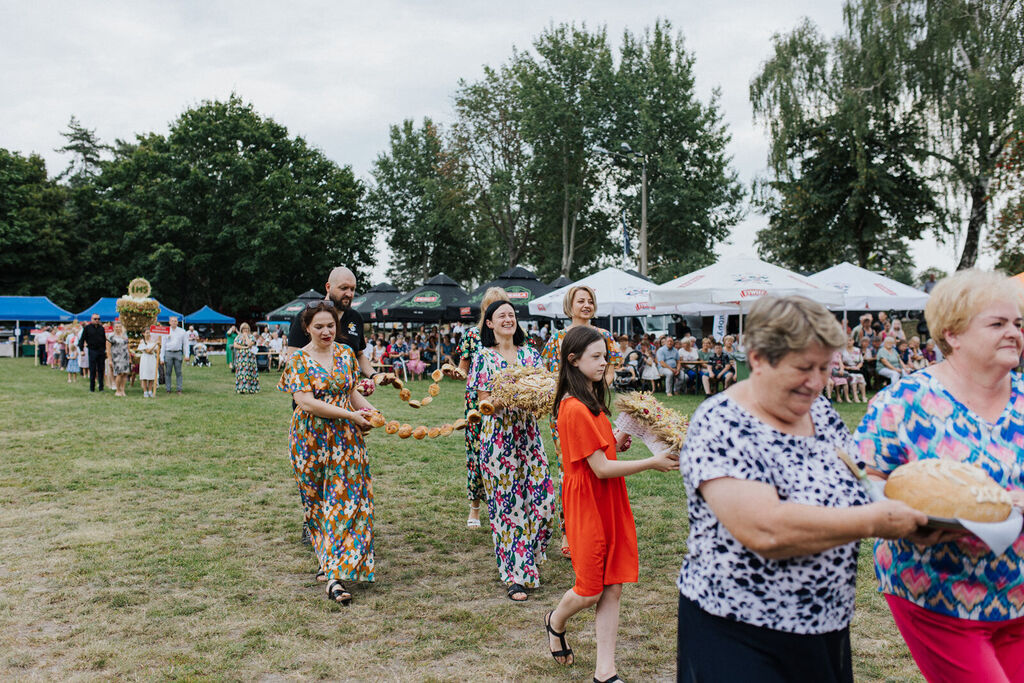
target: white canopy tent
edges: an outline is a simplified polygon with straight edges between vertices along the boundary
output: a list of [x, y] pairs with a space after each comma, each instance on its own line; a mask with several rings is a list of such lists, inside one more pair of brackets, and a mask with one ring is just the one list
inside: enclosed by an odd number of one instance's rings
[[756, 300], [768, 295], [783, 296], [800, 295], [828, 306], [842, 305], [843, 295], [841, 291], [830, 287], [820, 286], [801, 275], [753, 257], [737, 257], [721, 260], [716, 263], [652, 288], [650, 297], [652, 305], [659, 306], [672, 305], [681, 306], [697, 304], [729, 305], [731, 313], [739, 314], [739, 331], [742, 336], [743, 324], [743, 314]]
[[832, 287], [818, 284], [799, 274], [752, 257], [737, 257], [722, 260], [712, 265], [651, 288], [650, 301], [655, 306], [694, 304], [733, 304], [733, 311], [747, 310], [754, 301], [766, 295], [786, 296], [800, 295], [828, 306], [843, 306], [844, 296], [841, 291]]
[[709, 314], [726, 312], [732, 309], [727, 306], [697, 305], [680, 307], [675, 305], [652, 306], [649, 299], [651, 290], [657, 286], [647, 280], [614, 267], [610, 267], [532, 300], [529, 304], [530, 314], [553, 318], [565, 318], [563, 307], [564, 296], [572, 287], [583, 285], [591, 287], [595, 292], [597, 299], [597, 317], [609, 316], [613, 317], [659, 315], [676, 313]]
[[842, 306], [844, 310], [923, 310], [929, 297], [927, 293], [847, 262], [844, 262], [812, 275], [807, 278], [821, 286], [838, 289], [844, 293], [844, 301]]

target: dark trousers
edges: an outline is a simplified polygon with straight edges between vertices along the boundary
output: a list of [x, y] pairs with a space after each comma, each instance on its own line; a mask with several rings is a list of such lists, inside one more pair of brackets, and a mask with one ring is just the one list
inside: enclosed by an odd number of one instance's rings
[[680, 594], [678, 621], [677, 662], [677, 681], [683, 683], [716, 683], [720, 681], [742, 681], [746, 683], [853, 683], [852, 658], [848, 627], [836, 632], [810, 635], [793, 634], [734, 621], [705, 612], [694, 602]]
[[90, 385], [90, 391], [95, 391], [96, 380], [98, 379], [99, 388], [102, 393], [104, 386], [105, 362], [105, 350], [98, 350], [88, 349]]

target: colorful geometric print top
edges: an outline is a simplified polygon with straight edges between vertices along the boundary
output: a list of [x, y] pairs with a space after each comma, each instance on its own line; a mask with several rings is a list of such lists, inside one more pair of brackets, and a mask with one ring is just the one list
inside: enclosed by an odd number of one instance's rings
[[[996, 423], [987, 422], [954, 398], [934, 375], [922, 370], [881, 391], [872, 402], [854, 436], [862, 459], [886, 475], [904, 463], [923, 458], [948, 458], [980, 466], [1006, 489], [1024, 488], [1024, 384], [1019, 373], [1011, 373], [1011, 398]], [[903, 598], [921, 607], [949, 616], [981, 621], [1002, 621], [1024, 616], [1024, 581], [1022, 561], [1024, 554], [1024, 534], [1002, 555], [996, 556], [975, 536], [968, 534], [956, 540], [921, 549], [905, 540], [875, 542], [875, 568], [882, 592]]]
[[346, 345], [334, 341], [332, 352], [335, 366], [330, 369], [324, 368], [306, 352], [299, 348], [286, 365], [277, 388], [288, 393], [312, 391], [314, 398], [348, 410], [352, 409], [350, 398], [352, 387], [358, 379], [358, 362], [351, 348]]
[[847, 627], [853, 615], [859, 542], [846, 543], [817, 553], [780, 560], [766, 559], [744, 546], [722, 525], [699, 491], [701, 483], [723, 477], [763, 483], [774, 487], [781, 501], [840, 509], [869, 502], [866, 494], [836, 454], [836, 448], [852, 449], [851, 435], [826, 397], [818, 396], [809, 411], [814, 425], [814, 436], [787, 435], [770, 427], [723, 392], [705, 399], [693, 414], [680, 458], [689, 514], [688, 550], [676, 585], [681, 593], [710, 614], [755, 626], [795, 634], [823, 634]]
[[[562, 339], [570, 328], [566, 327], [553, 333], [547, 342], [541, 353], [541, 358], [549, 371], [558, 373], [560, 366], [560, 351]], [[607, 345], [607, 363], [612, 366], [620, 366], [623, 360], [616, 341], [610, 332], [602, 328], [594, 327], [605, 338]]]

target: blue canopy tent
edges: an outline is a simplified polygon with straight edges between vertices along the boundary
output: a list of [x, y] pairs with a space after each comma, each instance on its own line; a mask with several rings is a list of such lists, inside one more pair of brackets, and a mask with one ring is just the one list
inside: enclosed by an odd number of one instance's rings
[[224, 324], [231, 325], [235, 323], [235, 319], [214, 310], [205, 304], [202, 308], [186, 316], [185, 319], [189, 324], [203, 324], [207, 325], [218, 324]]
[[[85, 310], [77, 314], [77, 318], [87, 320], [94, 314], [99, 314], [101, 321], [106, 322], [112, 321], [119, 317], [116, 307], [117, 297], [104, 297], [99, 299], [91, 306]], [[180, 321], [184, 321], [184, 316], [160, 303], [160, 311], [157, 318], [158, 322], [168, 322], [170, 317], [177, 317]]]
[[0, 320], [6, 321], [57, 322], [70, 322], [75, 318], [74, 314], [61, 308], [44, 296], [0, 296]]
[[13, 321], [15, 325], [15, 340], [13, 348], [8, 349], [14, 356], [18, 356], [21, 339], [27, 332], [21, 330], [21, 322], [71, 322], [75, 316], [70, 312], [61, 308], [44, 296], [0, 296], [0, 321]]

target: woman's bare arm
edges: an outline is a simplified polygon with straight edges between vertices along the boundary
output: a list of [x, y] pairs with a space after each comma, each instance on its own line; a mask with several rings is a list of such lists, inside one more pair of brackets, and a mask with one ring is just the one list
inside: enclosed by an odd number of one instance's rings
[[836, 508], [785, 502], [779, 499], [776, 489], [769, 484], [726, 477], [704, 481], [698, 489], [719, 521], [740, 543], [761, 556], [776, 560], [813, 554], [867, 537], [898, 538], [912, 533], [927, 522], [927, 516], [901, 502], [886, 500], [866, 505]]

